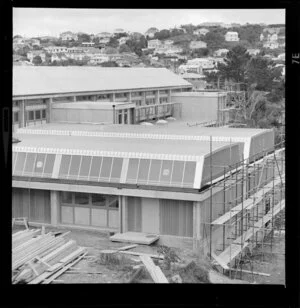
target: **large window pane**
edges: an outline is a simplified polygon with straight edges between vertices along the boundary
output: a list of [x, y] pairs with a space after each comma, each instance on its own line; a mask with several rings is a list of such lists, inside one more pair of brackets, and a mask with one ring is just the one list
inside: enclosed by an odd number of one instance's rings
[[44, 172], [43, 176], [52, 176], [53, 169], [55, 158], [56, 155], [54, 154], [47, 154], [45, 165]]
[[86, 179], [88, 177], [90, 169], [90, 166], [92, 158], [91, 156], [82, 156], [82, 159], [79, 174], [79, 179]]
[[62, 155], [61, 163], [60, 166], [59, 177], [66, 178], [68, 174], [70, 162], [71, 160], [71, 155]]
[[174, 163], [173, 167], [171, 183], [175, 186], [181, 186], [183, 175], [184, 166], [184, 162], [182, 161], [174, 161]]
[[162, 165], [160, 177], [160, 183], [167, 184], [171, 183], [170, 182], [172, 170], [172, 167], [173, 161], [169, 161], [165, 160], [162, 163]]
[[108, 181], [110, 177], [110, 175], [112, 164], [112, 158], [110, 157], [103, 157], [103, 161], [101, 169], [100, 178], [101, 180], [105, 180]]
[[61, 192], [61, 202], [64, 203], [71, 204], [72, 202], [72, 193], [70, 192]]
[[153, 159], [151, 162], [150, 172], [149, 179], [149, 184], [155, 184], [157, 185], [159, 181], [160, 173], [160, 172], [162, 161], [160, 160]]
[[122, 170], [123, 158], [114, 158], [113, 160], [113, 164], [112, 168], [110, 181], [117, 182], [121, 181], [120, 180], [121, 172]]
[[134, 183], [136, 183], [137, 176], [138, 170], [139, 159], [133, 158], [132, 157], [129, 161], [128, 169], [127, 174], [127, 182]]
[[92, 205], [94, 206], [105, 207], [106, 205], [106, 199], [104, 195], [98, 194], [91, 194], [92, 201]]
[[89, 203], [89, 194], [81, 193], [75, 193], [75, 203], [77, 204], [84, 205], [88, 205]]
[[42, 153], [38, 153], [37, 156], [35, 163], [34, 170], [34, 175], [37, 176], [42, 176], [43, 171], [44, 167], [45, 160], [46, 156], [46, 154]]
[[148, 159], [141, 159], [140, 162], [138, 176], [138, 183], [147, 183], [149, 171], [150, 164], [150, 160]]
[[196, 162], [186, 162], [185, 165], [184, 177], [183, 182], [183, 186], [189, 187], [193, 187], [194, 180], [195, 174]]
[[14, 169], [17, 156], [17, 152], [12, 152], [12, 173]]
[[98, 181], [100, 170], [102, 159], [102, 157], [98, 157], [94, 156], [92, 159], [91, 169], [90, 172], [89, 179], [93, 181]]
[[24, 167], [26, 155], [26, 153], [22, 152], [18, 152], [17, 161], [16, 159], [16, 164], [14, 172], [15, 175], [22, 175]]
[[118, 196], [108, 196], [108, 207], [111, 208], [117, 208], [119, 207]]
[[80, 155], [72, 155], [71, 160], [69, 172], [69, 178], [75, 178], [77, 179], [78, 174], [80, 165], [81, 157]]
[[24, 170], [23, 175], [32, 175], [33, 170], [36, 156], [38, 154], [34, 153], [27, 153], [26, 162], [25, 161], [25, 166]]

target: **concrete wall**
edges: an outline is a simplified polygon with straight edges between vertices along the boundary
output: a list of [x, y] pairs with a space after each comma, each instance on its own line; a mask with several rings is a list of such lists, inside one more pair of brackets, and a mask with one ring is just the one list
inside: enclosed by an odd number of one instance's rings
[[193, 122], [197, 122], [218, 121], [218, 100], [217, 96], [201, 96], [196, 92], [191, 92], [187, 96], [185, 91], [184, 94], [180, 95], [180, 93], [172, 94], [171, 99], [172, 102], [176, 102], [181, 103], [182, 107], [181, 108], [181, 120]]
[[59, 123], [59, 122], [78, 123], [113, 123], [113, 110], [105, 110], [99, 109], [95, 110], [89, 109], [71, 109], [55, 108], [53, 105], [52, 110], [51, 121]]

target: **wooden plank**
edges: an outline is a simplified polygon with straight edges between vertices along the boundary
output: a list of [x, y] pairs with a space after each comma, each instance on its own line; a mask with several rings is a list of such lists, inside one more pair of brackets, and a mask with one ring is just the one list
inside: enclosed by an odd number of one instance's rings
[[163, 260], [165, 258], [162, 256], [151, 254], [143, 253], [139, 252], [127, 251], [117, 251], [120, 253], [133, 255], [140, 256], [148, 256], [152, 258], [161, 259]]
[[230, 268], [230, 270], [234, 271], [238, 271], [251, 274], [264, 276], [268, 277], [272, 276], [270, 274], [258, 272], [247, 270], [243, 270], [234, 268]]
[[134, 248], [138, 246], [137, 244], [132, 244], [134, 245], [130, 245], [122, 247], [117, 249], [117, 251], [121, 251], [128, 250]]
[[149, 234], [138, 232], [126, 232], [124, 233], [118, 233], [110, 237], [111, 242], [112, 241], [129, 243], [133, 243], [140, 244], [149, 245], [151, 244], [159, 239], [159, 235], [155, 234]]
[[155, 265], [151, 258], [148, 256], [140, 256], [141, 261], [142, 261], [154, 282], [157, 283], [168, 283], [168, 281], [167, 279], [159, 267]]
[[217, 256], [213, 251], [211, 254], [211, 255], [218, 264], [222, 266], [221, 267], [225, 269], [225, 270], [229, 269], [229, 268], [225, 262], [223, 262], [223, 260]]

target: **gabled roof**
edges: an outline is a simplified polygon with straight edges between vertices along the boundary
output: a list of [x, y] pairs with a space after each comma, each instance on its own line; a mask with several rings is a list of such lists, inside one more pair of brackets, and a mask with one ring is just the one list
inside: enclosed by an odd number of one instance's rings
[[60, 67], [36, 67], [29, 68], [17, 67], [13, 68], [13, 96], [39, 95], [48, 94], [57, 94], [83, 92], [106, 91], [168, 87], [191, 87], [191, 84], [172, 72], [164, 68], [120, 68], [80, 67], [76, 66]]

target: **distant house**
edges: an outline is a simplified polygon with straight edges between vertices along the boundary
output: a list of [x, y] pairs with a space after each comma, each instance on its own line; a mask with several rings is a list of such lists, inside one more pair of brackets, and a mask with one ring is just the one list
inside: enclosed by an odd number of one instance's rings
[[190, 49], [194, 49], [207, 48], [207, 43], [202, 41], [191, 41], [189, 45]]
[[85, 47], [92, 47], [96, 44], [93, 42], [82, 42], [81, 45]]
[[133, 32], [129, 34], [130, 38], [138, 40], [144, 35], [138, 32]]
[[229, 51], [230, 50], [226, 49], [222, 48], [224, 49], [219, 49], [214, 52], [214, 56], [217, 57], [223, 56], [227, 54]]
[[268, 41], [274, 42], [278, 40], [278, 36], [275, 32], [274, 34], [269, 34], [267, 38]]
[[215, 66], [215, 59], [213, 58], [208, 57], [206, 58], [195, 58], [187, 61], [187, 64], [190, 65], [198, 65], [202, 67], [202, 69], [213, 69]]
[[268, 41], [264, 43], [263, 46], [264, 48], [275, 49], [279, 48], [279, 43], [277, 42]]
[[232, 27], [232, 24], [230, 24], [222, 23], [221, 26], [222, 28], [226, 28], [227, 29]]
[[180, 53], [184, 50], [181, 47], [177, 46], [172, 46], [160, 45], [162, 46], [158, 46], [154, 51], [154, 54], [164, 54], [168, 55], [178, 53]]
[[95, 65], [100, 64], [104, 62], [108, 62], [109, 60], [109, 56], [104, 54], [95, 54], [90, 56], [89, 64], [91, 64]]
[[204, 28], [199, 28], [201, 29], [197, 29], [193, 31], [193, 34], [196, 35], [205, 35], [210, 31], [208, 29]]
[[119, 43], [119, 45], [125, 44], [130, 38], [128, 37], [120, 37], [122, 38], [118, 39]]
[[108, 32], [101, 32], [97, 34], [96, 33], [95, 37], [100, 38], [108, 38], [112, 37], [112, 34]]
[[233, 41], [239, 41], [238, 33], [236, 32], [234, 32], [230, 31], [226, 33], [225, 36], [225, 40], [228, 41], [232, 42]]
[[149, 40], [148, 43], [148, 48], [151, 49], [155, 49], [161, 46], [162, 44], [162, 42], [160, 40], [156, 39], [154, 40]]
[[68, 52], [68, 48], [63, 46], [51, 46], [44, 49], [49, 53], [52, 54], [54, 54]]
[[81, 61], [85, 59], [89, 59], [90, 58], [89, 55], [83, 52], [79, 53], [69, 53], [65, 54], [66, 57], [70, 59], [76, 60], [77, 61]]
[[196, 63], [194, 64], [183, 64], [178, 67], [178, 71], [180, 74], [193, 73], [199, 74], [202, 75], [203, 73], [203, 69], [201, 65]]
[[57, 53], [59, 54], [55, 54], [51, 55], [51, 62], [57, 61], [61, 62], [59, 61], [67, 61], [68, 59], [68, 57], [63, 53]]
[[247, 49], [248, 54], [254, 56], [260, 53], [260, 50], [258, 49]]
[[156, 33], [160, 31], [156, 28], [152, 27], [153, 28], [149, 28], [145, 33], [145, 36], [147, 36], [151, 38], [153, 38], [155, 34]]
[[204, 80], [205, 76], [200, 74], [187, 72], [180, 75], [180, 77], [181, 77], [185, 80], [189, 82], [193, 85], [193, 90], [204, 90], [206, 86], [206, 81]]
[[173, 45], [174, 41], [172, 40], [165, 40], [163, 43], [164, 45], [169, 46]]
[[264, 28], [263, 31], [264, 32], [266, 32], [272, 34], [278, 34], [280, 31], [280, 27], [273, 27], [275, 28], [271, 27], [266, 27], [268, 28]]
[[41, 56], [40, 57], [43, 63], [46, 59], [46, 55], [44, 51], [42, 50], [33, 50], [27, 53], [27, 57], [31, 63], [32, 61], [33, 63], [33, 59], [37, 56]]
[[125, 30], [121, 28], [118, 28], [114, 30], [114, 34], [116, 34], [125, 33], [126, 31]]
[[61, 40], [66, 41], [70, 41], [72, 40], [77, 41], [78, 39], [78, 35], [74, 33], [70, 32], [72, 31], [66, 31], [68, 32], [64, 32], [60, 34], [60, 36]]
[[103, 39], [99, 39], [99, 44], [105, 44], [109, 43], [110, 39], [111, 38], [101, 38]]
[[262, 32], [260, 36], [260, 41], [263, 41], [264, 39], [264, 34]]

